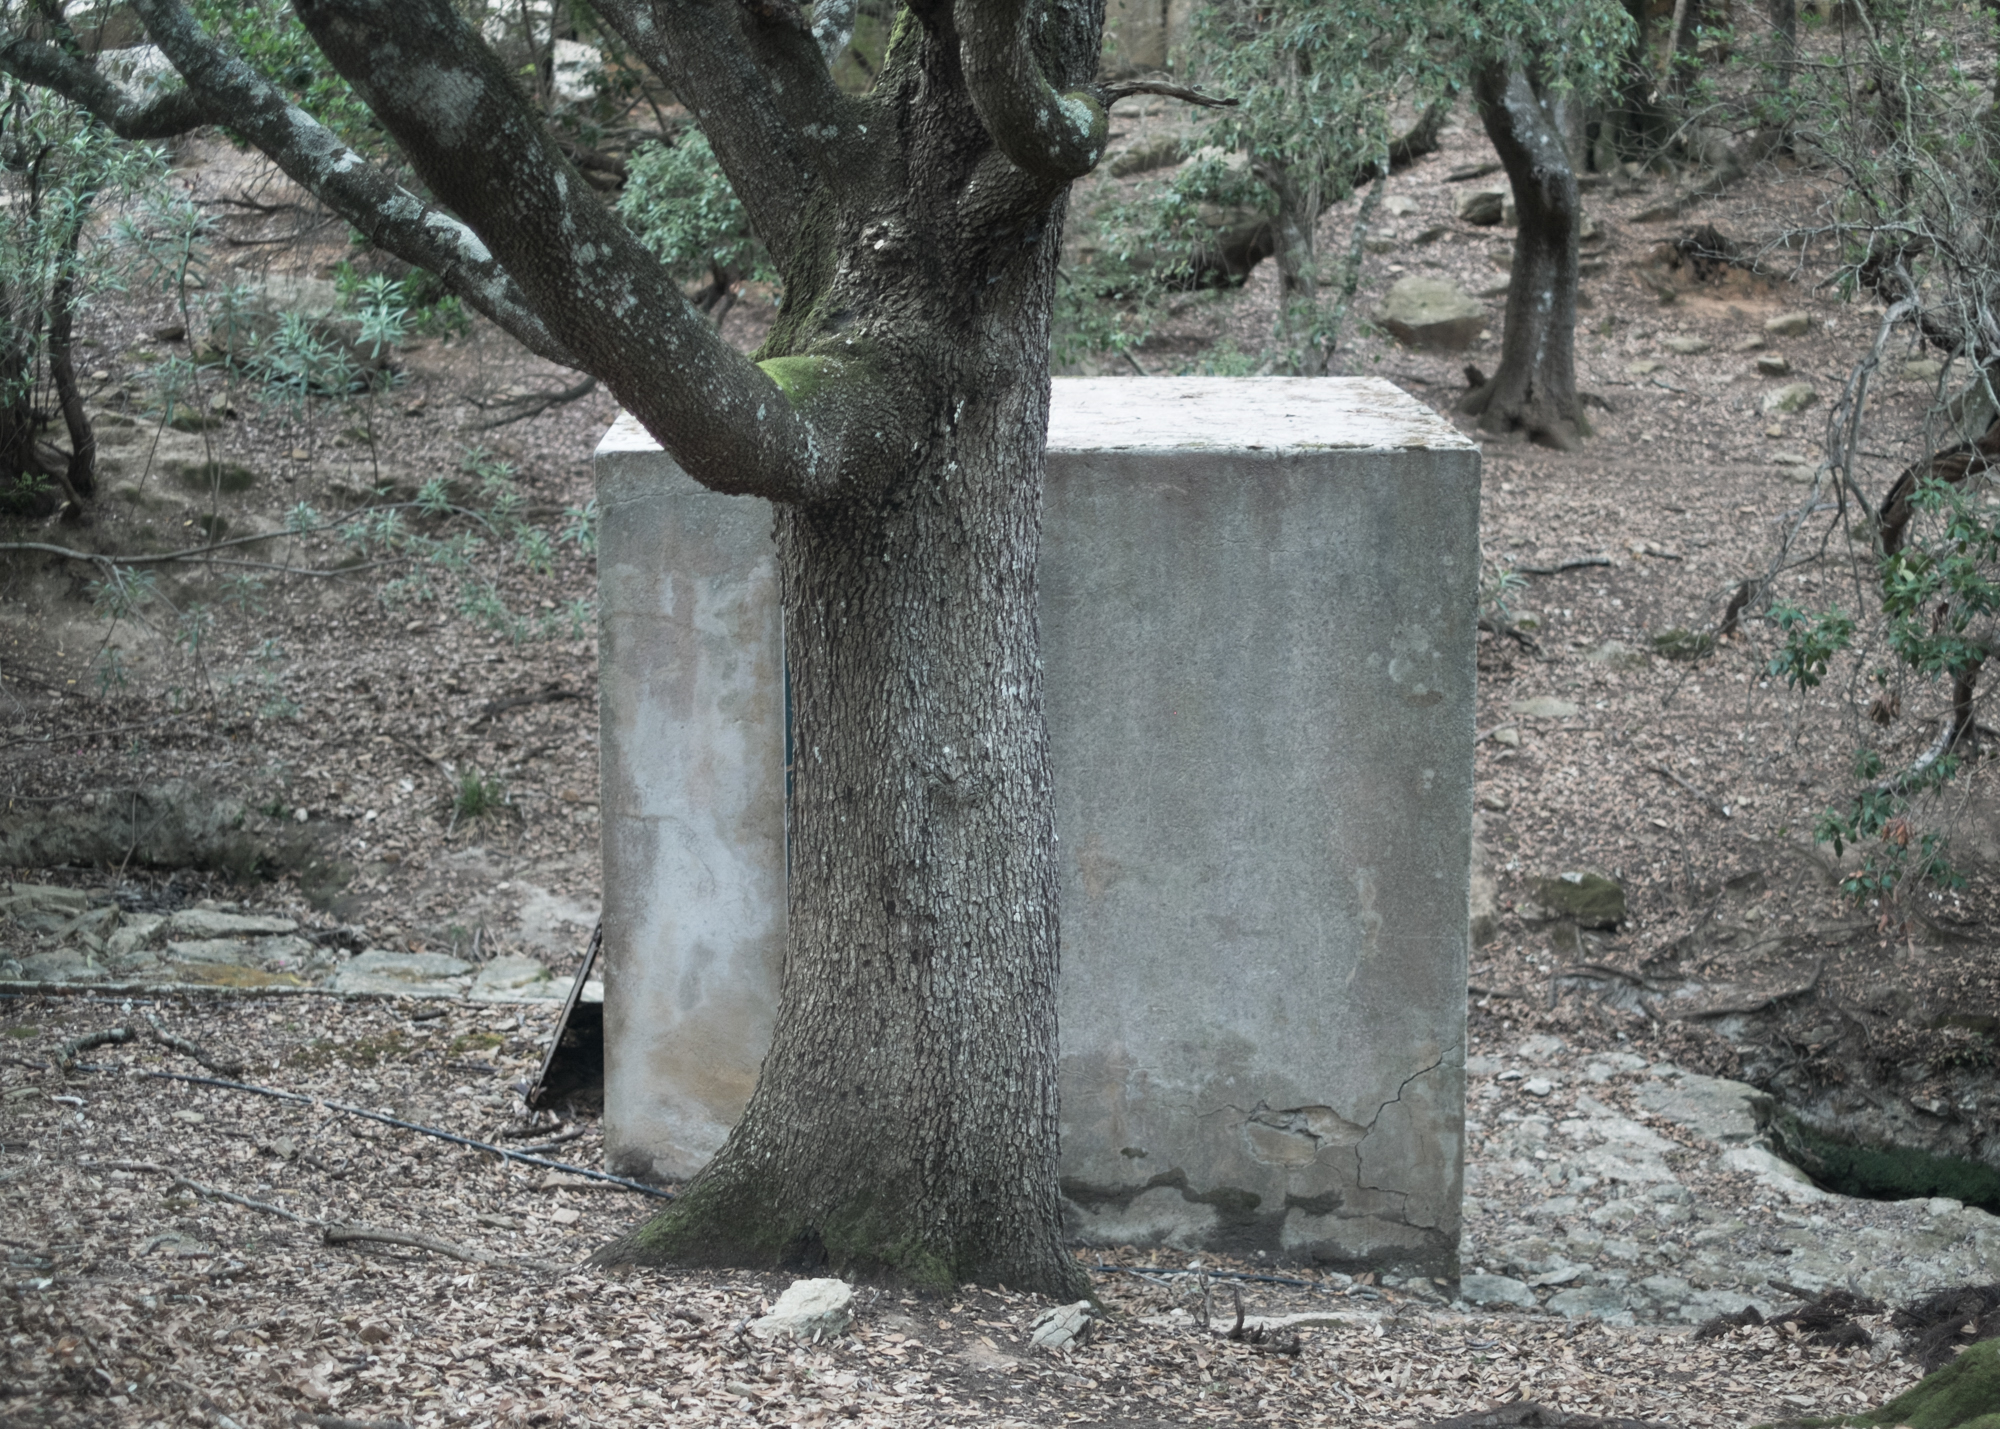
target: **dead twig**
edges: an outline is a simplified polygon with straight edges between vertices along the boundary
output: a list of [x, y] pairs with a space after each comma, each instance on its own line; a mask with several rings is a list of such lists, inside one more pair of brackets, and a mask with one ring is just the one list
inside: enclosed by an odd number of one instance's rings
[[572, 1270], [572, 1266], [543, 1261], [518, 1260], [424, 1235], [349, 1224], [327, 1224], [322, 1231], [322, 1241], [329, 1246], [353, 1243], [376, 1243], [401, 1246], [429, 1251], [466, 1263], [529, 1270], [545, 1273], [562, 1274]]
[[1722, 818], [1727, 819], [1732, 817], [1730, 810], [1718, 800], [1664, 764], [1652, 764], [1647, 766], [1649, 770], [1667, 779]]
[[277, 1205], [260, 1201], [176, 1175], [171, 1188], [185, 1188], [201, 1196], [231, 1203], [300, 1224], [319, 1226], [324, 1223], [315, 1218], [304, 1216]]
[[345, 1115], [355, 1116], [489, 1153], [498, 1157], [623, 1187], [658, 1199], [674, 1199], [673, 1194], [640, 1182], [583, 1167], [553, 1161], [526, 1152], [513, 1150], [430, 1126], [415, 1123], [381, 1113], [292, 1092], [225, 1079], [161, 1072], [143, 1073], [149, 1079], [170, 1080], [253, 1094], [328, 1110]]
[[1595, 567], [1610, 567], [1613, 563], [1610, 557], [1601, 555], [1567, 560], [1548, 566], [1521, 564], [1513, 566], [1513, 570], [1526, 574], [1542, 576], [1552, 576], [1576, 569]]
[[58, 1068], [66, 1073], [74, 1067], [77, 1056], [83, 1051], [106, 1045], [122, 1045], [133, 1041], [140, 1035], [136, 1029], [129, 1027], [115, 1027], [106, 1030], [85, 1034], [64, 1044], [57, 1050], [55, 1061]]
[[217, 1058], [192, 1041], [167, 1031], [149, 1014], [142, 1014], [151, 1031], [152, 1039], [163, 1045], [180, 1052], [208, 1069], [232, 1076], [240, 1074], [244, 1068], [244, 1063]]
[[570, 387], [551, 392], [535, 393], [494, 403], [495, 406], [518, 406], [519, 410], [513, 411], [504, 416], [473, 424], [475, 430], [490, 430], [533, 418], [561, 405], [578, 400], [596, 390], [598, 384], [596, 377], [586, 377], [583, 381]]

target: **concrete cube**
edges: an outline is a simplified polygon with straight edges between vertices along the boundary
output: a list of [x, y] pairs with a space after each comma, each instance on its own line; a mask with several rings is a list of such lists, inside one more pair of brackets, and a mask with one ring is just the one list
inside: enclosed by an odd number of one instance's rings
[[[1463, 1048], [1477, 579], [1478, 450], [1390, 383], [1373, 379], [1057, 379], [1051, 419], [1042, 576], [1042, 636], [1063, 881], [1061, 982], [1062, 1183], [1072, 1235], [1088, 1244], [1159, 1243], [1436, 1274], [1455, 1273], [1462, 1163]], [[782, 955], [784, 904], [782, 648], [766, 508], [699, 488], [624, 419], [599, 447], [608, 1156], [621, 1173], [680, 1179], [712, 1154], [747, 1097], [769, 1038]]]

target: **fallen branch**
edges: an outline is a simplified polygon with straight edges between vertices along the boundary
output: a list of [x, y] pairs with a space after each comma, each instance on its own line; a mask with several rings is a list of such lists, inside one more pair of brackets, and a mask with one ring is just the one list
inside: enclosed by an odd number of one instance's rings
[[1525, 649], [1535, 651], [1540, 648], [1534, 638], [1514, 624], [1491, 617], [1481, 616], [1476, 624], [1479, 630], [1515, 640]]
[[300, 1224], [319, 1226], [324, 1224], [315, 1218], [303, 1216], [278, 1205], [260, 1201], [176, 1175], [171, 1188], [186, 1188], [201, 1196], [224, 1201]]
[[1729, 809], [1698, 786], [1690, 782], [1664, 764], [1647, 765], [1649, 770], [1667, 779], [1699, 801], [1721, 818], [1728, 819], [1732, 817]]
[[490, 430], [536, 417], [558, 406], [580, 399], [594, 391], [598, 385], [596, 377], [586, 377], [583, 381], [571, 387], [552, 392], [534, 393], [496, 403], [495, 406], [519, 406], [520, 410], [514, 411], [505, 416], [474, 424], [476, 430]]
[[1735, 1015], [1750, 1015], [1775, 1009], [1785, 1003], [1810, 994], [1818, 986], [1826, 964], [1822, 958], [1809, 981], [1798, 987], [1769, 994], [1749, 1001], [1722, 1004], [1684, 1011], [1678, 1015], [1687, 1019], [1698, 1020]]
[[1162, 96], [1208, 108], [1229, 108], [1239, 106], [1240, 100], [1233, 98], [1217, 98], [1183, 86], [1164, 81], [1136, 80], [1107, 85], [1098, 90], [1100, 101], [1107, 110], [1120, 99], [1141, 94]]
[[1543, 566], [1523, 564], [1515, 565], [1511, 569], [1526, 574], [1542, 576], [1552, 576], [1575, 569], [1595, 567], [1610, 567], [1613, 563], [1609, 556], [1592, 556], [1563, 561], [1551, 566]]
[[197, 1044], [163, 1029], [151, 1014], [141, 1014], [150, 1028], [153, 1040], [182, 1053], [206, 1068], [227, 1075], [238, 1075], [245, 1069], [242, 1062], [225, 1061], [214, 1057]]
[[404, 1120], [389, 1115], [302, 1094], [230, 1080], [151, 1071], [142, 1075], [152, 1079], [171, 1080], [254, 1094], [362, 1118], [489, 1153], [506, 1160], [515, 1161], [615, 1185], [659, 1199], [674, 1199], [673, 1193], [609, 1173], [563, 1163], [467, 1137], [438, 1128]]
[[55, 1060], [58, 1068], [66, 1072], [74, 1067], [77, 1055], [83, 1051], [106, 1045], [123, 1045], [136, 1039], [139, 1034], [132, 1027], [115, 1027], [110, 1029], [83, 1035], [64, 1044], [57, 1050]]
[[329, 1246], [353, 1243], [376, 1243], [401, 1246], [429, 1251], [466, 1263], [524, 1269], [560, 1274], [567, 1273], [576, 1267], [551, 1262], [520, 1260], [418, 1234], [355, 1225], [327, 1224], [322, 1229], [322, 1241]]

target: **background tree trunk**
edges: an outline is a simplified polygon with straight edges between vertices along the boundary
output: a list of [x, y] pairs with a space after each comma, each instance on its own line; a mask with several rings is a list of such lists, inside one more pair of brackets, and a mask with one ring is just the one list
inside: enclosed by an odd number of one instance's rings
[[1519, 218], [1498, 372], [1465, 397], [1460, 410], [1481, 416], [1480, 427], [1495, 432], [1521, 431], [1543, 444], [1569, 451], [1588, 430], [1575, 392], [1574, 349], [1580, 215], [1579, 187], [1562, 136], [1523, 68], [1499, 62], [1481, 69], [1472, 86], [1485, 127], [1508, 175]]

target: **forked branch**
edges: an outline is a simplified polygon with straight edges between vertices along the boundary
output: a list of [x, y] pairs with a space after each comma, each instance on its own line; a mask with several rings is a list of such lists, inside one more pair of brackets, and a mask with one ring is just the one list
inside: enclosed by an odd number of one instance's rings
[[47, 42], [0, 30], [0, 70], [26, 83], [53, 91], [83, 108], [121, 138], [134, 141], [167, 139], [217, 121], [223, 112], [189, 87], [169, 89], [143, 99], [126, 92], [87, 62]]
[[1089, 173], [1102, 155], [1109, 136], [1106, 104], [1094, 88], [1058, 94], [1043, 71], [1030, 35], [1030, 19], [1040, 11], [1030, 0], [967, 0], [956, 7], [964, 81], [974, 107], [994, 144], [1019, 170], [1046, 183], [1059, 186]]

